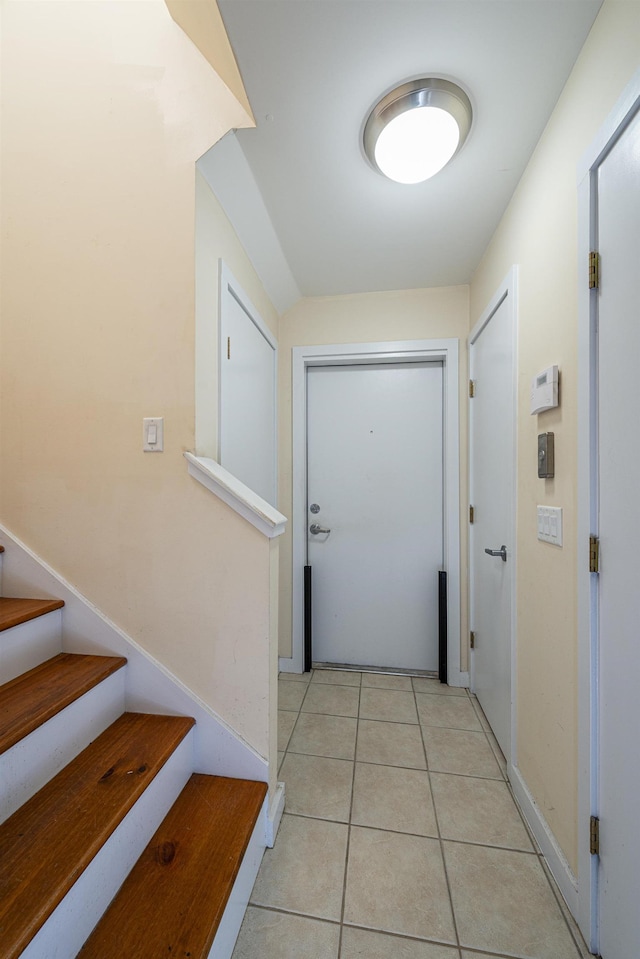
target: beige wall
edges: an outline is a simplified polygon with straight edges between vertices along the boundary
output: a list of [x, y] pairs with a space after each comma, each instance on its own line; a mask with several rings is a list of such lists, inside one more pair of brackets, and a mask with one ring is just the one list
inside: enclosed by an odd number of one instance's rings
[[[319, 345], [460, 337], [461, 495], [462, 513], [466, 510], [467, 499], [466, 484], [467, 441], [466, 420], [467, 405], [465, 387], [467, 379], [468, 287], [452, 287], [432, 289], [374, 293], [302, 299], [282, 317], [280, 324], [279, 357], [280, 418], [279, 431], [280, 463], [280, 510], [290, 518], [292, 514], [292, 462], [291, 349], [295, 346]], [[291, 527], [290, 522], [281, 542], [280, 583], [280, 656], [292, 656], [292, 550]], [[467, 563], [466, 523], [461, 515], [461, 581], [463, 585], [463, 598], [461, 614], [461, 635], [463, 639], [463, 670], [466, 666], [467, 607], [465, 590]]]
[[[232, 127], [246, 124], [246, 112], [170, 16], [162, 0], [123, 3], [104, 0], [89, 3], [10, 0], [3, 5], [2, 65], [3, 229], [1, 358], [2, 424], [0, 515], [7, 526], [192, 689], [265, 757], [268, 751], [269, 541], [188, 476], [182, 451], [194, 449], [194, 200], [196, 159]], [[165, 418], [165, 453], [142, 454], [142, 417]]]
[[[518, 762], [523, 775], [575, 873], [577, 866], [577, 659], [576, 564], [587, 560], [576, 552], [577, 444], [577, 282], [586, 282], [586, 264], [577, 265], [577, 163], [640, 63], [640, 3], [606, 1], [581, 53], [564, 92], [509, 207], [477, 271], [471, 287], [471, 325], [476, 321], [512, 263], [519, 267], [518, 552], [517, 614], [518, 666]], [[528, 413], [531, 377], [553, 363], [561, 370], [561, 406], [535, 418]], [[536, 504], [562, 506], [565, 544], [561, 550], [536, 541]], [[555, 433], [556, 478], [547, 481], [536, 478], [537, 433], [550, 430]]]

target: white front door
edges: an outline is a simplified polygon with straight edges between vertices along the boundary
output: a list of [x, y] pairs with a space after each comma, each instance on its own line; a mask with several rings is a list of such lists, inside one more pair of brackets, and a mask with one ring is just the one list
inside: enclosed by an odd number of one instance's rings
[[[474, 637], [474, 649], [472, 655], [472, 685], [505, 756], [511, 758], [511, 669], [512, 587], [515, 575], [513, 547], [514, 481], [514, 391], [513, 382], [515, 306], [513, 288], [509, 287], [498, 295], [494, 304], [473, 330], [470, 339], [470, 369], [475, 394], [470, 400], [470, 499], [474, 512], [470, 533], [471, 608], [470, 621]], [[503, 555], [490, 555], [487, 550], [499, 553], [504, 549]]]
[[640, 113], [635, 118], [598, 169], [598, 244], [602, 267], [598, 306], [598, 440], [600, 561], [599, 592], [599, 804], [600, 831], [599, 890], [600, 953], [604, 959], [626, 959], [640, 954], [640, 841], [638, 827], [640, 776], [638, 736], [640, 728], [640, 587], [638, 552], [640, 541], [640, 431], [638, 427], [638, 367], [640, 356], [640, 312], [638, 308], [638, 271], [640, 264]]
[[427, 670], [438, 669], [438, 574], [443, 562], [443, 375], [442, 363], [408, 363], [308, 368], [307, 376], [308, 444], [308, 531], [314, 523], [330, 532], [308, 533], [308, 559], [313, 575], [313, 659], [320, 662]]

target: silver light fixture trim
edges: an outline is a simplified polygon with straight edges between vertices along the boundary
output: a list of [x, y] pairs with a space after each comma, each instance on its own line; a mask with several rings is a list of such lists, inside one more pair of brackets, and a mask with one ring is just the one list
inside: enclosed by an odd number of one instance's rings
[[[472, 122], [472, 106], [469, 98], [463, 89], [451, 81], [435, 77], [430, 77], [405, 82], [387, 94], [375, 105], [366, 122], [363, 133], [363, 143], [365, 154], [374, 168], [383, 175], [402, 183], [415, 183], [424, 181], [444, 167], [459, 151], [467, 138]], [[381, 155], [380, 145], [384, 146], [384, 138], [390, 134], [392, 124], [397, 128], [411, 124], [415, 126], [414, 121], [435, 121], [450, 139], [448, 147], [439, 141], [435, 143], [421, 130], [418, 135], [417, 156], [410, 155], [411, 147], [401, 148], [401, 157], [411, 169], [396, 173]], [[440, 156], [434, 159], [430, 152], [432, 142], [440, 150]], [[424, 163], [419, 170], [417, 165], [422, 159]]]

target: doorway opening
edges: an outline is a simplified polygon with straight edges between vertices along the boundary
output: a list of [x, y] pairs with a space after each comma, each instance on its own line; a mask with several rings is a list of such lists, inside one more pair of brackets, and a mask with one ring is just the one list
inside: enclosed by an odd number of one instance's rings
[[292, 524], [293, 546], [293, 656], [280, 660], [280, 670], [301, 673], [304, 662], [304, 580], [309, 532], [309, 507], [314, 504], [307, 500], [308, 478], [307, 462], [308, 436], [308, 370], [313, 367], [366, 366], [390, 364], [400, 368], [407, 364], [441, 364], [442, 430], [442, 567], [447, 573], [448, 640], [447, 667], [449, 685], [468, 686], [468, 672], [461, 670], [460, 651], [460, 508], [459, 485], [459, 381], [458, 364], [459, 344], [457, 339], [347, 344], [293, 348], [293, 505]]

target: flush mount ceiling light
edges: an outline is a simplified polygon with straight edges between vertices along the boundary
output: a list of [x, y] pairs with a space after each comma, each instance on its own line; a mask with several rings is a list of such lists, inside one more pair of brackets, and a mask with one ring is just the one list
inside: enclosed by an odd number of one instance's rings
[[375, 169], [392, 180], [407, 184], [423, 182], [441, 170], [462, 147], [471, 126], [472, 110], [469, 98], [458, 85], [440, 78], [424, 78], [402, 84], [382, 98], [373, 109], [365, 125], [363, 136], [365, 153]]

